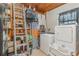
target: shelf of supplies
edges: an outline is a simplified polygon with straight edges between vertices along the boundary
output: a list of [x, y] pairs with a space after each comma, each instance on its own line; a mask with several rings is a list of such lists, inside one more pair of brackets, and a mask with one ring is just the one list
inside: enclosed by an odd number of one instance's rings
[[30, 28], [25, 28], [28, 30], [30, 30]]
[[8, 16], [4, 16], [4, 19], [10, 19], [10, 16], [6, 15]]
[[15, 36], [18, 37], [24, 37], [26, 35], [18, 35], [20, 36]]
[[13, 28], [8, 28], [8, 30], [13, 30]]
[[15, 9], [15, 11], [20, 12], [22, 13], [23, 11], [19, 9]]
[[24, 21], [21, 19], [16, 19], [16, 21]]
[[22, 24], [23, 26], [23, 23], [15, 23], [18, 24]]
[[8, 41], [8, 47], [13, 47], [13, 43], [14, 45], [13, 41]]
[[12, 5], [11, 7], [11, 4], [10, 4], [3, 5], [6, 7], [4, 8], [11, 9]]
[[15, 12], [23, 12], [23, 9], [18, 9], [20, 8], [16, 9], [15, 8]]
[[27, 52], [23, 53], [17, 54], [17, 56], [27, 56]]
[[23, 13], [15, 13], [15, 16], [23, 16]]
[[8, 48], [15, 47], [13, 46], [9, 46]]
[[9, 30], [13, 30], [13, 28], [6, 28], [8, 27], [2, 29], [7, 30], [8, 29]]
[[24, 19], [24, 18], [16, 16], [15, 19]]
[[16, 33], [16, 35], [22, 35], [26, 33], [24, 33]]
[[15, 6], [20, 8], [23, 7], [23, 4], [20, 4], [16, 3]]
[[16, 21], [16, 25], [20, 24], [23, 25], [25, 24], [22, 22], [21, 23], [17, 22]]
[[16, 56], [14, 54], [14, 50], [13, 52], [8, 53], [8, 56]]
[[11, 14], [10, 14], [6, 14], [4, 15], [11, 16]]
[[6, 6], [6, 9], [11, 9], [10, 6]]
[[21, 36], [26, 36], [24, 34], [20, 35], [21, 34], [17, 34], [16, 37]]
[[20, 9], [15, 9], [15, 12], [23, 13], [24, 12]]
[[16, 46], [17, 47], [28, 45], [25, 43], [23, 43]]
[[10, 53], [14, 51], [14, 47], [10, 47], [9, 49], [8, 47], [8, 53]]
[[19, 10], [23, 10], [23, 8], [17, 7], [15, 7], [15, 11], [16, 9]]
[[15, 28], [18, 29], [25, 29], [23, 28], [17, 27], [19, 28]]

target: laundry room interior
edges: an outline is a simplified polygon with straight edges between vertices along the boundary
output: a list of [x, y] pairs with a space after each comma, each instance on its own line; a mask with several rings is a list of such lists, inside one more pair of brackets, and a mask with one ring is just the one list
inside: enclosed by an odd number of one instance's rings
[[0, 3], [0, 56], [78, 56], [79, 54], [79, 46], [78, 48], [79, 44], [79, 3]]

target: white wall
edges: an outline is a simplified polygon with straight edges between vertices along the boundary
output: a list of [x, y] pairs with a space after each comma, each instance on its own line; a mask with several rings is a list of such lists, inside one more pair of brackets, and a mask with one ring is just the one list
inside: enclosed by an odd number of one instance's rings
[[65, 4], [57, 8], [46, 13], [47, 26], [48, 29], [50, 29], [50, 31], [48, 31], [54, 33], [55, 30], [54, 29], [57, 24], [58, 26], [58, 19], [59, 13], [69, 10], [76, 8], [78, 8], [79, 6], [79, 4], [75, 3], [77, 4], [73, 3], [68, 3], [70, 4]]
[[46, 28], [46, 26], [45, 15], [41, 14], [38, 14], [38, 17], [39, 25], [45, 25]]

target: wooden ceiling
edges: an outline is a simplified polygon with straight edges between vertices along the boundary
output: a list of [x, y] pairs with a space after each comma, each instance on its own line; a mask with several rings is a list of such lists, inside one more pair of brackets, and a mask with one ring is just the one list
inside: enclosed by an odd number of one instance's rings
[[36, 11], [44, 14], [45, 13], [48, 11], [49, 11], [58, 7], [64, 4], [65, 3], [25, 3], [23, 4], [27, 7], [31, 6], [32, 8], [36, 8]]

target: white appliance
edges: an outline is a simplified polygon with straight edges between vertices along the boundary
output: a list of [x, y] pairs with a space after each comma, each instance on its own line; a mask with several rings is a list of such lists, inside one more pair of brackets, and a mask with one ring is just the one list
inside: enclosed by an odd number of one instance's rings
[[[68, 55], [72, 56], [73, 55], [78, 55], [79, 51], [79, 26], [77, 25], [59, 25], [61, 26], [56, 26], [55, 29], [55, 43], [53, 47], [55, 49], [52, 50], [54, 54], [57, 55], [59, 52], [59, 55], [62, 55], [60, 56], [64, 55], [68, 56]], [[56, 52], [55, 54], [54, 52], [55, 50]]]
[[54, 39], [54, 35], [52, 34], [40, 34], [40, 49], [45, 53], [48, 55], [49, 53], [49, 45], [53, 45], [51, 44], [55, 41], [53, 41]]

